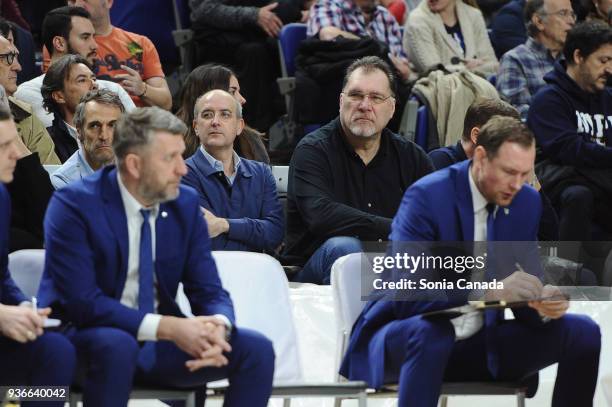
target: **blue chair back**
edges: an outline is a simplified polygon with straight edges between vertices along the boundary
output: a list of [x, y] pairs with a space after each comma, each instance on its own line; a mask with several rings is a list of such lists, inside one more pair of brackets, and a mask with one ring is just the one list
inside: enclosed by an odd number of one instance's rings
[[281, 53], [281, 58], [283, 73], [283, 77], [294, 76], [295, 72], [295, 59], [300, 42], [306, 38], [306, 34], [307, 28], [306, 24], [298, 23], [290, 23], [283, 27], [279, 35], [279, 42]]
[[417, 114], [417, 118], [415, 136], [415, 143], [427, 151], [427, 146], [428, 124], [428, 110], [426, 105], [423, 105], [418, 108]]

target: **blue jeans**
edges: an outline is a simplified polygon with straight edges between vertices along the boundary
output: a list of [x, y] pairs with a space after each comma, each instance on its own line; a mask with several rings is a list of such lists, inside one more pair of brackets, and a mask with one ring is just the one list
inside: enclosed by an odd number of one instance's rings
[[303, 268], [292, 280], [296, 282], [310, 283], [326, 285], [330, 284], [331, 267], [336, 260], [341, 257], [353, 253], [362, 252], [363, 250], [361, 243], [358, 239], [351, 237], [342, 237], [333, 237], [327, 240], [317, 249], [306, 263]]

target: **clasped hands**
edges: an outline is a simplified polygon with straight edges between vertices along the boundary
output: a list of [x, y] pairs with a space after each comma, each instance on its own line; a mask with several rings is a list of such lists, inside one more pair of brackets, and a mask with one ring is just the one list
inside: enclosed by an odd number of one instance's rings
[[204, 367], [219, 367], [227, 365], [228, 361], [223, 352], [231, 352], [231, 346], [226, 340], [226, 327], [223, 321], [216, 317], [212, 316], [197, 316], [190, 318], [163, 317], [158, 328], [158, 338], [174, 342], [179, 348], [193, 357], [195, 359], [189, 360], [184, 364], [192, 372]]
[[21, 343], [26, 343], [35, 340], [44, 333], [43, 329], [45, 320], [51, 312], [51, 308], [45, 308], [39, 309], [35, 312], [30, 305], [16, 306], [6, 305], [0, 304], [0, 334]]
[[[508, 302], [523, 301], [527, 301], [527, 305], [537, 311], [543, 317], [547, 317], [553, 319], [557, 319], [563, 316], [567, 311], [569, 307], [569, 301], [564, 298], [558, 287], [550, 285], [543, 286], [540, 280], [536, 277], [523, 271], [516, 271], [501, 282], [504, 284], [503, 290], [492, 290], [487, 293], [486, 300], [503, 300]], [[549, 298], [552, 297], [557, 297], [561, 299], [541, 300], [533, 300], [539, 298]]]

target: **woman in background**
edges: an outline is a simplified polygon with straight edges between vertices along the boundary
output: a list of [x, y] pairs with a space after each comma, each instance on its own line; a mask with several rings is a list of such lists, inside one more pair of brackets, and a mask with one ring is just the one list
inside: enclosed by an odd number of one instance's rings
[[464, 67], [485, 77], [497, 72], [498, 63], [488, 35], [484, 19], [480, 10], [465, 3], [461, 0], [422, 0], [418, 7], [410, 13], [404, 28], [403, 46], [418, 73], [424, 73], [436, 65], [441, 64], [447, 69], [453, 71]]
[[[180, 106], [176, 114], [187, 126], [189, 130], [185, 137], [186, 149], [183, 156], [187, 158], [193, 155], [201, 143], [193, 130], [194, 108], [195, 102], [198, 97], [211, 90], [216, 89], [227, 90], [242, 106], [247, 102], [240, 93], [240, 87], [236, 75], [227, 67], [214, 64], [205, 64], [196, 68], [188, 75], [181, 91]], [[269, 164], [270, 160], [263, 142], [264, 134], [246, 126], [234, 142], [234, 149], [239, 156]]]

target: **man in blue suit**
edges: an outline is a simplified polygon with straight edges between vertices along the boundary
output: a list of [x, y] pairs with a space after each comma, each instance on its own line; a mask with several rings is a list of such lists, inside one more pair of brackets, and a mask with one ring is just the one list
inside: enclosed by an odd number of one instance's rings
[[[62, 318], [74, 326], [67, 333], [77, 350], [79, 365], [84, 367], [84, 401], [87, 406], [126, 406], [133, 382], [176, 387], [202, 386], [205, 382], [227, 377], [231, 383], [225, 398], [225, 406], [265, 406], [270, 395], [274, 365], [274, 355], [271, 342], [256, 332], [236, 328], [232, 303], [227, 292], [222, 287], [210, 250], [210, 242], [195, 192], [179, 183], [187, 171], [183, 158], [185, 125], [169, 112], [155, 107], [139, 109], [123, 117], [116, 123], [113, 144], [117, 167], [107, 167], [56, 192], [50, 203], [45, 220], [46, 262], [40, 298], [60, 304]], [[181, 281], [195, 317], [186, 319], [174, 300]]]
[[[439, 301], [372, 301], [367, 304], [354, 327], [341, 372], [347, 378], [365, 380], [376, 388], [387, 382], [399, 382], [399, 406], [430, 407], [436, 406], [443, 381], [473, 381], [520, 380], [551, 364], [559, 363], [553, 401], [554, 406], [591, 406], [596, 383], [600, 346], [599, 327], [587, 317], [567, 314], [568, 302], [564, 300], [532, 300], [559, 294], [556, 288], [542, 285], [537, 277], [522, 271], [512, 271], [503, 279], [504, 289], [487, 291], [484, 298], [490, 300], [530, 300], [527, 307], [513, 309], [516, 320], [504, 321], [502, 313], [495, 311], [454, 318], [423, 318], [422, 313], [449, 308], [457, 304], [438, 297]], [[403, 242], [447, 241], [523, 241], [535, 243], [541, 209], [540, 199], [536, 191], [524, 183], [534, 170], [535, 146], [533, 135], [515, 118], [495, 116], [481, 128], [473, 158], [426, 176], [408, 189], [392, 225], [391, 240], [399, 246]], [[538, 274], [538, 266], [523, 262], [526, 269]]]
[[[44, 321], [52, 310], [45, 308], [34, 312], [31, 305], [12, 279], [8, 269], [8, 243], [11, 205], [9, 195], [4, 184], [13, 181], [13, 174], [19, 154], [17, 145], [19, 136], [9, 110], [3, 106], [0, 109], [0, 386], [68, 386], [72, 383], [76, 361], [76, 354], [73, 346], [65, 337], [56, 333], [45, 333], [43, 329]], [[47, 406], [64, 406], [63, 400], [56, 402], [25, 402], [24, 406], [42, 405]]]
[[216, 89], [201, 96], [195, 101], [193, 127], [201, 142], [200, 148], [186, 162], [188, 172], [181, 182], [196, 189], [204, 213], [212, 243], [213, 250], [269, 251], [274, 252], [282, 242], [284, 228], [283, 211], [277, 195], [276, 184], [270, 169], [266, 164], [239, 157], [233, 149], [234, 140], [244, 127], [241, 105], [232, 95], [225, 91]]

